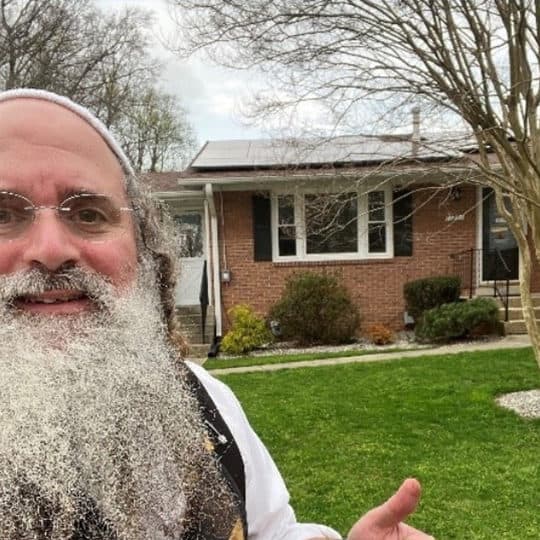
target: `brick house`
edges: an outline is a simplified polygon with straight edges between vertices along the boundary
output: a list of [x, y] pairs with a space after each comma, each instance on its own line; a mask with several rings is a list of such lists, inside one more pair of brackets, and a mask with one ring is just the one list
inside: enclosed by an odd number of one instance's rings
[[[420, 144], [414, 136], [342, 137], [324, 141], [223, 141], [207, 142], [185, 172], [148, 175], [156, 196], [168, 202], [184, 240], [185, 248], [177, 296], [179, 311], [208, 302], [207, 329], [203, 341], [224, 335], [229, 325], [227, 311], [236, 304], [247, 303], [263, 316], [280, 296], [286, 278], [295, 272], [308, 270], [333, 274], [347, 287], [361, 314], [360, 332], [372, 323], [382, 323], [395, 330], [403, 328], [405, 321], [403, 285], [410, 280], [435, 275], [461, 275], [464, 294], [493, 293], [493, 286], [514, 285], [518, 277], [517, 247], [508, 227], [497, 213], [490, 191], [467, 181], [470, 169], [460, 155], [433, 144]], [[464, 146], [469, 160], [472, 149]]]

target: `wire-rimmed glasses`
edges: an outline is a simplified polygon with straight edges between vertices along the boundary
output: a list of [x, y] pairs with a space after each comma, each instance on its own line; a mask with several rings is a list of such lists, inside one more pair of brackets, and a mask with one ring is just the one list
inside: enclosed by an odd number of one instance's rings
[[92, 242], [103, 242], [115, 238], [130, 228], [124, 217], [126, 213], [134, 210], [122, 205], [111, 196], [84, 192], [72, 195], [68, 197], [58, 205], [47, 205], [37, 206], [29, 199], [21, 194], [9, 191], [0, 191], [0, 242], [16, 240], [25, 234], [34, 222], [38, 212], [49, 209], [55, 211], [59, 219], [74, 234], [79, 237]]

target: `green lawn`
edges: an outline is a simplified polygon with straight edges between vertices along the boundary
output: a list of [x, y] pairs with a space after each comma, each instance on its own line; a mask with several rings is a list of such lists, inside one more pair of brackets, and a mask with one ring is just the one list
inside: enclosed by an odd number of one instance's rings
[[501, 393], [540, 387], [540, 374], [529, 348], [409, 359], [398, 362], [371, 363], [222, 376], [242, 402], [255, 428], [270, 449], [288, 484], [300, 520], [321, 522], [331, 525], [344, 534], [361, 513], [381, 502], [408, 476], [419, 477], [424, 487], [422, 504], [410, 523], [431, 533], [439, 540], [453, 539], [520, 540], [540, 538], [540, 421], [525, 420], [494, 405], [494, 397]]

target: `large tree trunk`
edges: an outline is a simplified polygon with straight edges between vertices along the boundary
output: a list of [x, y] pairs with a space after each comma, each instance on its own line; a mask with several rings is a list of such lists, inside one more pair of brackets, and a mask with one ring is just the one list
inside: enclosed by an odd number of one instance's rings
[[527, 331], [531, 340], [536, 361], [540, 368], [540, 334], [536, 318], [533, 301], [530, 293], [531, 278], [532, 262], [528, 246], [524, 247], [520, 245], [519, 275], [520, 279], [520, 293], [524, 320], [526, 325]]
[[[536, 246], [540, 246], [539, 229], [532, 225], [532, 220], [536, 218], [538, 213], [535, 208], [519, 197], [508, 196], [495, 188], [496, 202], [499, 213], [504, 217], [516, 240], [519, 250], [519, 282], [521, 302], [524, 321], [533, 349], [536, 361], [540, 369], [540, 332], [537, 324], [533, 301], [531, 294], [531, 278], [533, 261], [538, 259], [538, 250]], [[506, 176], [511, 177], [511, 168], [505, 167]], [[501, 159], [501, 164], [506, 165], [505, 159]]]

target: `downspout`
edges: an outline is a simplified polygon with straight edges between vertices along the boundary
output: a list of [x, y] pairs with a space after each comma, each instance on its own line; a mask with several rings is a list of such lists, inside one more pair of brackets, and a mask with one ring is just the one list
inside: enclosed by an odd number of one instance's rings
[[210, 217], [210, 225], [211, 249], [212, 259], [211, 263], [212, 279], [212, 286], [214, 303], [215, 325], [215, 336], [209, 352], [207, 356], [216, 356], [218, 352], [220, 343], [222, 336], [222, 317], [221, 294], [221, 288], [219, 262], [218, 227], [217, 216], [214, 200], [212, 186], [209, 182], [204, 186], [204, 192], [208, 206]]

